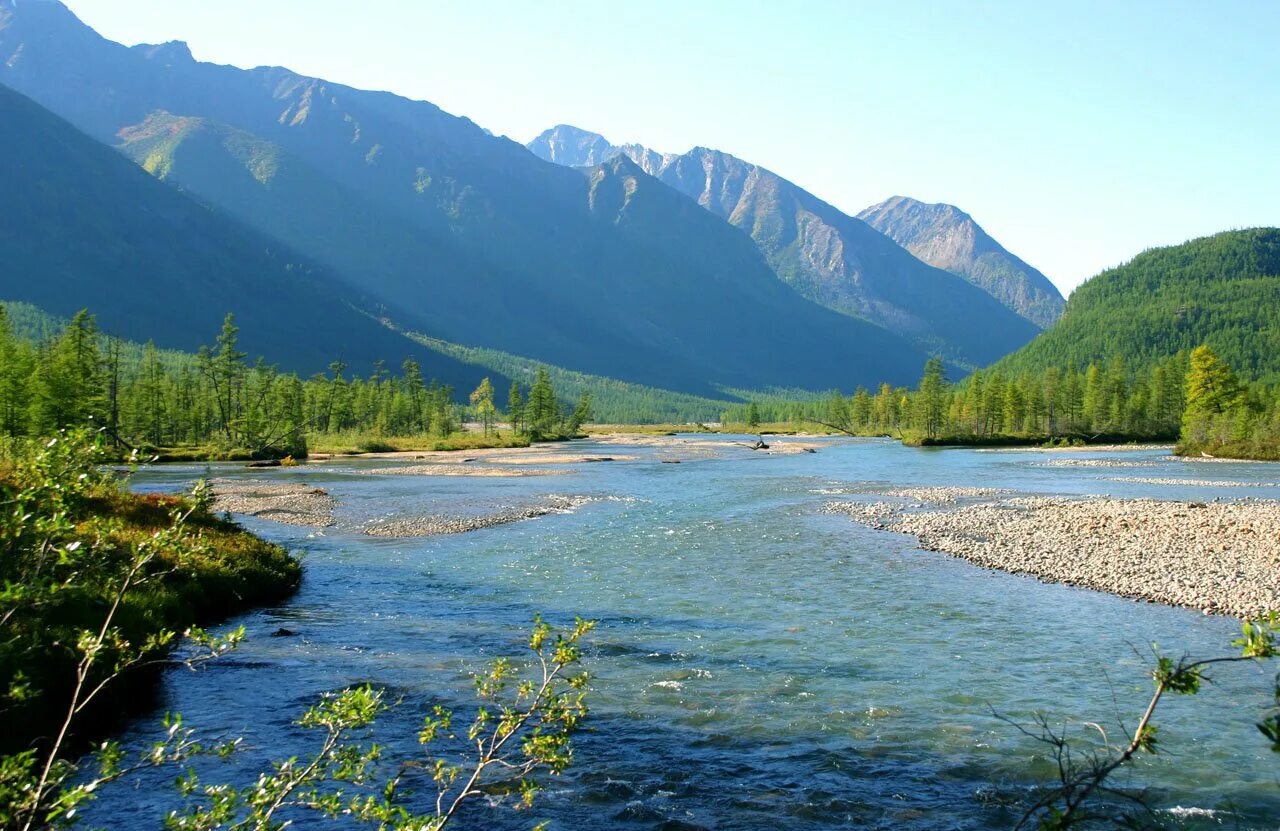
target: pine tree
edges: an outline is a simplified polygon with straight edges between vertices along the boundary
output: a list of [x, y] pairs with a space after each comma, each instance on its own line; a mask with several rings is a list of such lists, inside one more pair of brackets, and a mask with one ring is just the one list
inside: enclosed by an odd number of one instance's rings
[[14, 336], [6, 310], [0, 305], [0, 434], [14, 436], [26, 434], [28, 425], [29, 381], [33, 368], [33, 351]]
[[165, 426], [167, 411], [164, 369], [160, 362], [158, 351], [153, 342], [148, 342], [144, 349], [143, 357], [133, 395], [135, 403], [134, 420], [143, 437], [154, 447], [162, 446], [165, 442]]
[[572, 435], [577, 435], [582, 427], [591, 417], [591, 397], [590, 393], [584, 392], [580, 397], [569, 418], [568, 425], [568, 432]]
[[529, 427], [528, 433], [537, 437], [549, 437], [554, 435], [556, 423], [560, 416], [559, 409], [548, 371], [544, 368], [539, 368], [536, 373], [534, 382], [530, 389], [526, 416]]
[[211, 387], [212, 398], [216, 408], [219, 428], [229, 443], [235, 443], [235, 422], [239, 415], [238, 410], [241, 390], [246, 370], [244, 364], [245, 354], [237, 350], [238, 331], [232, 314], [228, 314], [216, 339], [217, 351], [213, 352], [203, 346], [197, 356], [197, 367]]

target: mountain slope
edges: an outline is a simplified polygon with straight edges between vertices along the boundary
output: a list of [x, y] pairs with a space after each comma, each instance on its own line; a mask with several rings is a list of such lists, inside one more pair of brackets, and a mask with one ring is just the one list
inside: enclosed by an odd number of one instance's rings
[[[106, 142], [117, 143], [172, 182], [336, 269], [400, 326], [462, 344], [499, 349], [572, 369], [704, 395], [722, 386], [823, 388], [915, 379], [922, 354], [910, 345], [857, 321], [840, 318], [794, 294], [777, 294], [762, 286], [776, 279], [755, 252], [742, 249], [739, 235], [689, 233], [692, 212], [680, 211], [646, 185], [641, 199], [665, 206], [646, 215], [644, 235], [592, 202], [599, 195], [582, 173], [536, 159], [522, 147], [425, 102], [351, 88], [269, 66], [246, 70], [197, 62], [182, 43], [127, 48], [99, 37], [55, 0], [0, 0], [0, 77]], [[746, 298], [769, 297], [769, 308], [747, 308]], [[681, 304], [660, 295], [661, 291], [678, 292]]]
[[1280, 380], [1280, 239], [1280, 228], [1259, 228], [1224, 233], [1142, 253], [1129, 262], [1091, 278], [1073, 292], [1058, 323], [1028, 345], [999, 364], [1012, 370], [1041, 370], [1049, 366], [1083, 365], [1122, 356], [1131, 368], [1145, 366], [1154, 361], [1206, 343], [1247, 378]]
[[[867, 320], [909, 338], [927, 350], [939, 351], [964, 364], [988, 363], [1023, 345], [1037, 330], [982, 291], [951, 274], [922, 263], [884, 235], [770, 171], [718, 151], [698, 147], [683, 155], [663, 154], [632, 144], [612, 148], [613, 155], [626, 155], [647, 172], [750, 235], [780, 278], [805, 296], [825, 306]], [[590, 148], [582, 153], [562, 152], [557, 157], [570, 164], [600, 154], [603, 137], [563, 125], [540, 136], [528, 145], [533, 152], [545, 154], [556, 148]]]
[[1065, 302], [1057, 288], [1040, 272], [1006, 250], [966, 213], [951, 205], [923, 203], [907, 197], [896, 196], [858, 213], [858, 218], [890, 237], [922, 261], [962, 277], [990, 294], [1003, 304], [1042, 328], [1048, 328], [1061, 313]]
[[0, 138], [8, 165], [0, 189], [5, 204], [14, 207], [0, 226], [0, 297], [28, 302], [64, 317], [88, 306], [105, 330], [139, 341], [154, 339], [159, 346], [188, 350], [212, 342], [226, 313], [235, 313], [243, 350], [304, 373], [319, 371], [339, 357], [363, 373], [381, 359], [394, 366], [411, 354], [424, 365], [424, 372], [459, 386], [478, 379], [478, 371], [400, 337], [345, 303], [343, 284], [266, 237], [218, 215], [144, 173], [126, 159], [9, 88], [0, 85]]

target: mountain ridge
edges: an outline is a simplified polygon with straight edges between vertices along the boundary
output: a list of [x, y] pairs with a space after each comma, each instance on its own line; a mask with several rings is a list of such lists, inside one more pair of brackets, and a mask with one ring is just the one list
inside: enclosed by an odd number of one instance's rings
[[699, 147], [682, 154], [660, 153], [637, 144], [611, 145], [600, 135], [565, 124], [541, 134], [527, 145], [536, 156], [558, 158], [563, 165], [591, 160], [608, 144], [611, 155], [628, 157], [646, 172], [692, 199], [708, 211], [750, 235], [780, 279], [811, 300], [845, 314], [864, 319], [911, 339], [925, 351], [940, 352], [969, 366], [987, 363], [1031, 340], [1037, 330], [986, 293], [953, 274], [923, 263], [883, 234], [769, 170], [720, 151]]

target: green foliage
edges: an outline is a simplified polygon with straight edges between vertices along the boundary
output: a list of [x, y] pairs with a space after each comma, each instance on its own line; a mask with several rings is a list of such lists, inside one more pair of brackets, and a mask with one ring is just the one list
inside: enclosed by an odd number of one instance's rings
[[9, 444], [0, 474], [0, 706], [6, 726], [0, 748], [0, 827], [30, 829], [69, 825], [79, 803], [90, 798], [97, 787], [139, 767], [157, 765], [206, 750], [174, 721], [165, 739], [126, 768], [119, 748], [110, 742], [97, 748], [98, 776], [89, 778], [70, 758], [92, 733], [100, 715], [122, 710], [125, 693], [142, 678], [139, 671], [166, 661], [182, 630], [193, 648], [182, 657], [187, 663], [214, 658], [233, 648], [243, 635], [242, 629], [218, 637], [207, 633], [196, 624], [290, 593], [299, 579], [299, 564], [283, 551], [210, 514], [208, 494], [201, 486], [188, 498], [134, 495], [100, 464], [105, 446], [101, 437], [78, 430], [49, 439]]
[[1233, 370], [1207, 346], [1200, 346], [1192, 353], [1191, 366], [1187, 376], [1187, 406], [1183, 418], [1178, 452], [1185, 454], [1197, 453], [1214, 456], [1265, 459], [1280, 459], [1280, 388], [1258, 385], [1248, 388], [1240, 383]]
[[927, 363], [915, 397], [914, 425], [923, 430], [927, 438], [935, 439], [943, 428], [943, 421], [945, 414], [945, 389], [946, 383], [942, 361], [936, 357], [930, 359]]
[[[103, 438], [80, 431], [14, 446], [0, 467], [0, 680], [0, 710], [15, 729], [6, 731], [0, 749], [12, 749], [34, 736], [52, 735], [85, 655], [94, 658], [84, 669], [83, 683], [89, 688], [132, 665], [166, 656], [177, 631], [289, 593], [300, 578], [299, 564], [283, 551], [210, 514], [200, 492], [188, 499], [128, 494], [110, 472], [98, 465], [106, 448]], [[111, 626], [96, 630], [91, 624], [109, 614]], [[92, 706], [113, 707], [107, 696]]]
[[474, 413], [482, 421], [484, 435], [488, 436], [496, 418], [497, 412], [494, 402], [494, 389], [489, 378], [485, 377], [477, 388], [471, 394], [469, 400]]
[[1206, 415], [1218, 415], [1230, 411], [1239, 405], [1244, 392], [1233, 370], [1206, 345], [1201, 345], [1191, 352], [1190, 366], [1187, 377], [1186, 417], [1198, 417]]
[[[757, 411], [770, 419], [817, 423], [850, 435], [893, 435], [910, 444], [1033, 444], [1095, 440], [1125, 441], [1175, 438], [1184, 408], [1183, 380], [1186, 356], [1175, 356], [1139, 374], [1123, 361], [1113, 361], [1106, 366], [1090, 365], [1084, 372], [1050, 367], [1043, 372], [1010, 375], [999, 369], [979, 370], [958, 384], [948, 384], [941, 361], [930, 359], [916, 391], [882, 384], [874, 395], [860, 386], [849, 399], [835, 392], [822, 399], [764, 401]], [[750, 419], [749, 408], [727, 408], [725, 421]]]
[[[1058, 770], [1058, 784], [1046, 789], [1026, 811], [1015, 828], [1034, 826], [1045, 831], [1058, 831], [1078, 827], [1101, 827], [1105, 824], [1123, 828], [1152, 827], [1149, 823], [1150, 809], [1139, 795], [1115, 788], [1108, 782], [1118, 770], [1132, 765], [1138, 754], [1159, 754], [1163, 747], [1159, 727], [1154, 721], [1165, 694], [1193, 696], [1201, 691], [1208, 667], [1222, 664], [1263, 661], [1277, 657], [1276, 637], [1280, 635], [1280, 614], [1273, 612], [1260, 619], [1242, 622], [1242, 636], [1231, 643], [1236, 653], [1201, 659], [1185, 657], [1175, 660], [1156, 651], [1152, 677], [1155, 689], [1128, 741], [1113, 745], [1102, 726], [1090, 721], [1088, 727], [1102, 736], [1102, 747], [1080, 748], [1063, 731], [1054, 730], [1042, 716], [1037, 718], [1036, 729], [1018, 728], [1047, 745]], [[1257, 724], [1274, 752], [1280, 753], [1280, 676], [1276, 676], [1276, 711]]]
[[[178, 657], [188, 665], [216, 658], [233, 649], [244, 636], [244, 627], [216, 637], [195, 624], [289, 593], [299, 580], [299, 564], [283, 551], [209, 514], [210, 495], [201, 484], [188, 498], [130, 494], [99, 462], [105, 449], [102, 437], [78, 431], [40, 442], [6, 445], [0, 473], [0, 706], [6, 727], [0, 747], [0, 828], [25, 830], [67, 828], [101, 787], [144, 768], [181, 766], [198, 756], [225, 757], [235, 752], [240, 740], [204, 743], [176, 716], [165, 715], [165, 737], [135, 755], [105, 741], [79, 761], [73, 761], [113, 694], [128, 690], [140, 670], [168, 661], [181, 636], [189, 646]], [[164, 827], [175, 829], [278, 829], [290, 824], [281, 811], [309, 809], [330, 817], [345, 816], [377, 828], [443, 828], [464, 804], [487, 792], [514, 791], [526, 807], [538, 789], [538, 774], [560, 774], [573, 760], [571, 737], [586, 715], [587, 674], [578, 670], [584, 638], [595, 625], [582, 620], [560, 633], [537, 617], [530, 637], [527, 667], [502, 659], [475, 680], [481, 703], [465, 736], [452, 733], [453, 714], [438, 707], [420, 730], [425, 759], [384, 761], [382, 747], [361, 740], [387, 706], [381, 691], [365, 685], [326, 696], [297, 721], [322, 737], [312, 757], [283, 759], [242, 786], [203, 783], [191, 767], [176, 782], [187, 808], [167, 814]], [[424, 813], [399, 781], [409, 766], [433, 770], [439, 798]]]
[[[418, 730], [421, 758], [390, 759], [382, 746], [365, 738], [389, 706], [382, 691], [367, 685], [327, 694], [301, 716], [297, 724], [318, 734], [317, 748], [311, 755], [280, 760], [244, 785], [205, 782], [190, 768], [178, 781], [179, 794], [188, 802], [186, 809], [168, 814], [165, 827], [177, 831], [213, 831], [217, 829], [276, 829], [286, 827], [303, 810], [331, 818], [345, 818], [379, 829], [438, 831], [450, 823], [464, 804], [486, 794], [516, 794], [515, 808], [530, 808], [539, 788], [539, 776], [561, 774], [573, 760], [572, 737], [585, 717], [589, 675], [578, 668], [582, 655], [581, 641], [595, 626], [580, 619], [567, 631], [558, 632], [536, 617], [529, 642], [530, 661], [524, 666], [503, 657], [474, 679], [479, 703], [466, 730], [455, 729], [456, 712], [437, 704]], [[425, 799], [402, 787], [402, 778], [409, 769], [427, 772], [435, 788], [434, 799]]]
[[[328, 372], [305, 380], [278, 371], [261, 360], [248, 365], [233, 316], [227, 316], [212, 348], [203, 348], [195, 356], [157, 350], [152, 344], [139, 347], [100, 337], [92, 316], [83, 311], [62, 329], [40, 327], [51, 339], [35, 345], [17, 335], [0, 305], [0, 436], [23, 437], [91, 424], [102, 426], [118, 451], [136, 449], [168, 458], [304, 458], [312, 442], [329, 450], [371, 452], [401, 449], [455, 449], [526, 446], [531, 438], [552, 439], [575, 435], [592, 415], [593, 399], [584, 389], [574, 407], [561, 403], [549, 369], [539, 369], [527, 408], [517, 386], [515, 435], [494, 435], [498, 415], [492, 383], [486, 377], [473, 395], [467, 414], [484, 424], [483, 437], [459, 432], [463, 416], [450, 386], [424, 381], [418, 362], [406, 358], [399, 377], [390, 376], [379, 364], [368, 378], [349, 377], [344, 362], [332, 362]], [[171, 451], [165, 448], [194, 447], [197, 452]], [[20, 306], [31, 331], [29, 308]]]

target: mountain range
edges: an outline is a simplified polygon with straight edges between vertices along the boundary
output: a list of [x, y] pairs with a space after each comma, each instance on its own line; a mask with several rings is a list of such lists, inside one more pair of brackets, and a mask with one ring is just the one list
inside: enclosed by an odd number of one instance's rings
[[[999, 275], [990, 269], [980, 272], [989, 279], [980, 282], [955, 269], [932, 267], [897, 242], [857, 217], [851, 217], [779, 175], [720, 151], [698, 147], [684, 154], [663, 154], [637, 144], [612, 145], [601, 135], [563, 124], [540, 134], [527, 145], [539, 157], [575, 168], [595, 164], [597, 159], [626, 156], [646, 171], [750, 235], [780, 277], [805, 296], [829, 308], [867, 320], [913, 340], [928, 352], [941, 352], [964, 364], [977, 365], [991, 362], [1032, 338], [1047, 316], [1034, 319], [1016, 301], [1019, 289], [1002, 285], [1021, 278], [1012, 267]], [[1035, 274], [1060, 302], [1061, 297], [1043, 275]]]
[[[961, 365], [993, 359], [1031, 338], [1035, 329], [982, 294], [922, 292], [922, 312], [896, 332], [822, 307], [780, 280], [752, 239], [628, 159], [615, 157], [585, 172], [542, 161], [524, 147], [425, 102], [352, 88], [275, 67], [244, 69], [198, 62], [182, 42], [126, 47], [101, 37], [56, 0], [0, 0], [0, 79], [105, 144], [116, 146], [152, 174], [222, 216], [316, 264], [343, 303], [408, 329], [466, 345], [500, 350], [572, 369], [700, 395], [737, 387], [813, 389], [915, 380], [930, 344]], [[886, 282], [907, 285], [906, 274], [935, 271], [863, 224], [884, 246]]]

